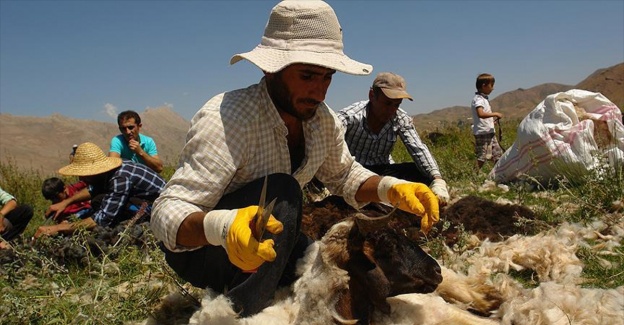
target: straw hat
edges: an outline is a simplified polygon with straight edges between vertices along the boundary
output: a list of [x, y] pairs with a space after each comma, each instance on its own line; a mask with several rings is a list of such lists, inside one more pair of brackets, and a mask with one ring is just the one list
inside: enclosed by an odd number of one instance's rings
[[230, 61], [231, 65], [243, 59], [248, 60], [264, 71], [270, 73], [278, 72], [287, 66], [294, 63], [300, 63], [316, 65], [355, 75], [369, 75], [374, 68], [370, 65], [358, 62], [349, 58], [343, 52], [342, 29], [334, 11], [327, 3], [319, 0], [284, 0], [277, 4], [272, 10], [260, 44], [249, 52], [234, 55]]
[[104, 153], [98, 146], [90, 142], [86, 142], [78, 146], [72, 163], [58, 170], [59, 174], [73, 176], [91, 176], [101, 174], [121, 166], [122, 159], [118, 157], [107, 157]]

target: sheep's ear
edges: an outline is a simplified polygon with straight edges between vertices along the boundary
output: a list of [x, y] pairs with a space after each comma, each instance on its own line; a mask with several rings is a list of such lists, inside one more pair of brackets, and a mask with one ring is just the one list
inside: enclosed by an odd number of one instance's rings
[[358, 293], [366, 296], [368, 301], [378, 310], [385, 314], [390, 314], [391, 308], [386, 299], [390, 293], [390, 284], [383, 272], [379, 267], [369, 268], [354, 266], [356, 267], [351, 268], [351, 272], [352, 280], [358, 283], [360, 288], [362, 288], [362, 292]]
[[[370, 306], [372, 304], [377, 309], [386, 314], [390, 314], [390, 306], [386, 300], [390, 293], [391, 286], [383, 271], [375, 262], [371, 248], [366, 245], [365, 237], [359, 229], [352, 229], [348, 242], [350, 259], [348, 261], [347, 269], [351, 277], [350, 285], [353, 298], [357, 300], [362, 299], [366, 301], [366, 305]], [[354, 228], [358, 228], [359, 224], [355, 223]]]

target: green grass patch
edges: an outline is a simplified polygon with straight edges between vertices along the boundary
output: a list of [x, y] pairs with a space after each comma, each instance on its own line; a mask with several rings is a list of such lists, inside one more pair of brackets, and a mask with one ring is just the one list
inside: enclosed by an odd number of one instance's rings
[[[41, 185], [45, 177], [34, 171], [19, 170], [14, 163], [0, 163], [0, 186], [17, 198], [20, 203], [29, 204], [34, 208], [35, 214], [21, 241], [17, 243], [13, 258], [8, 262], [0, 255], [0, 284], [0, 319], [7, 324], [123, 324], [130, 321], [141, 321], [152, 315], [163, 297], [179, 289], [178, 283], [183, 283], [167, 266], [153, 236], [148, 231], [140, 243], [121, 245], [118, 249], [101, 252], [90, 245], [89, 232], [82, 232], [71, 238], [71, 247], [82, 247], [86, 252], [81, 251], [74, 254], [85, 254], [79, 259], [64, 263], [50, 253], [58, 253], [68, 245], [57, 238], [47, 238], [34, 243], [30, 240], [37, 228], [45, 222], [43, 215], [50, 203], [41, 196]], [[532, 208], [538, 219], [526, 222], [539, 223], [540, 229], [549, 229], [563, 222], [590, 222], [610, 214], [621, 219], [622, 213], [613, 210], [613, 202], [624, 199], [624, 185], [622, 169], [597, 171], [574, 182], [564, 180], [555, 187], [537, 190], [530, 184], [509, 185], [509, 192], [498, 189], [479, 191], [487, 175], [475, 172], [474, 140], [468, 126], [449, 126], [437, 130], [436, 138], [421, 133], [422, 139], [432, 152], [454, 196], [476, 195], [492, 200], [501, 198]], [[621, 246], [613, 249], [610, 255], [600, 255], [582, 247], [577, 254], [584, 264], [583, 278], [587, 287], [612, 288], [624, 285], [624, 250]], [[434, 257], [442, 260], [446, 258], [442, 238], [431, 237], [422, 241]], [[528, 288], [538, 285], [536, 277], [531, 271], [514, 272], [509, 273]], [[503, 146], [509, 147], [515, 137], [515, 125], [508, 122], [503, 124], [504, 133]], [[413, 161], [400, 142], [391, 153], [396, 162]], [[176, 169], [168, 165], [163, 172], [164, 179], [169, 179]], [[69, 183], [75, 182], [76, 178], [62, 178]], [[483, 171], [489, 170], [493, 166], [485, 165]]]

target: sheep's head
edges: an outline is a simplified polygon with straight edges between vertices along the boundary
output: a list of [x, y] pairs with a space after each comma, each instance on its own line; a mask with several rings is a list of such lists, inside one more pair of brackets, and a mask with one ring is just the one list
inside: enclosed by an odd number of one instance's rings
[[[363, 238], [363, 245], [361, 250], [368, 260], [382, 270], [390, 285], [389, 297], [407, 293], [428, 293], [434, 291], [438, 284], [442, 281], [441, 270], [436, 260], [426, 253], [419, 245], [399, 231], [389, 228], [387, 224], [391, 221], [392, 215], [380, 218], [371, 218], [357, 213], [355, 226], [351, 234], [352, 238], [349, 242], [354, 243], [358, 241], [355, 237]], [[350, 248], [356, 251], [360, 251], [360, 247], [354, 245]]]
[[422, 250], [420, 246], [410, 239], [405, 236], [394, 231], [381, 231], [369, 235], [365, 241], [363, 251], [370, 261], [375, 263], [377, 268], [381, 269], [388, 280], [390, 285], [390, 291], [388, 296], [411, 293], [426, 293], [433, 292], [442, 280], [441, 271], [440, 267], [435, 259]]
[[[419, 245], [398, 231], [387, 226], [392, 217], [371, 218], [358, 213], [352, 219], [341, 223], [342, 227], [333, 227], [323, 240], [327, 245], [331, 242], [340, 245], [342, 249], [332, 249], [332, 258], [338, 267], [347, 270], [350, 277], [348, 293], [344, 293], [338, 303], [337, 308], [344, 317], [358, 319], [363, 323], [367, 323], [375, 308], [384, 313], [390, 313], [390, 307], [386, 300], [387, 297], [409, 293], [428, 293], [433, 291], [442, 280], [440, 267], [434, 259], [421, 249]], [[347, 223], [351, 227], [344, 227]], [[343, 229], [337, 232], [338, 228]]]

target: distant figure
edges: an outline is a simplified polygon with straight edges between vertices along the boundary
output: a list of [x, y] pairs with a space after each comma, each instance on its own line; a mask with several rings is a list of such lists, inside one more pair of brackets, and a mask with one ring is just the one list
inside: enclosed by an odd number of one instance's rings
[[69, 155], [69, 163], [72, 163], [73, 161], [73, 157], [74, 159], [75, 152], [78, 146], [79, 145], [75, 144], [72, 147], [72, 151]]
[[113, 227], [125, 220], [131, 219], [145, 202], [145, 215], [149, 221], [152, 203], [158, 196], [165, 184], [164, 178], [145, 165], [116, 157], [107, 157], [103, 151], [95, 144], [87, 142], [78, 146], [73, 163], [59, 169], [59, 174], [71, 176], [77, 176], [88, 185], [72, 196], [50, 206], [44, 215], [57, 219], [71, 204], [90, 200], [94, 213], [80, 221], [72, 223], [61, 223], [57, 225], [40, 227], [34, 237], [45, 235], [54, 235], [58, 233], [70, 234], [80, 227], [91, 229], [98, 225], [104, 227]]
[[[436, 161], [425, 144], [421, 140], [416, 130], [412, 119], [400, 106], [403, 99], [413, 100], [406, 90], [406, 84], [404, 78], [396, 74], [388, 72], [381, 72], [376, 77], [368, 93], [368, 100], [357, 102], [338, 112], [338, 116], [345, 128], [345, 139], [351, 153], [359, 163], [368, 169], [380, 175], [392, 176], [409, 181], [429, 184], [430, 188], [438, 198], [441, 205], [445, 205], [449, 201], [449, 196], [446, 183], [442, 177]], [[395, 164], [390, 153], [397, 140], [397, 134], [401, 139], [414, 162]]]
[[488, 96], [494, 89], [495, 79], [491, 74], [483, 73], [478, 76], [476, 80], [476, 87], [477, 91], [471, 103], [471, 110], [473, 118], [473, 132], [475, 139], [475, 152], [477, 160], [476, 172], [480, 171], [483, 165], [488, 159], [495, 163], [499, 160], [503, 152], [495, 136], [495, 131], [494, 118], [499, 119], [504, 116], [498, 112], [492, 112]]
[[[86, 183], [82, 181], [67, 185], [60, 178], [52, 177], [45, 180], [42, 185], [42, 195], [48, 200], [55, 204], [68, 198], [73, 196], [78, 192], [87, 187]], [[56, 216], [55, 221], [59, 223], [67, 219], [72, 215], [76, 215], [78, 218], [83, 219], [89, 216], [92, 212], [90, 201], [83, 201], [68, 205], [62, 213]]]
[[18, 204], [14, 196], [8, 193], [1, 188], [0, 189], [0, 236], [3, 240], [0, 240], [0, 249], [5, 249], [10, 247], [8, 242], [16, 238], [25, 230], [33, 215], [33, 211], [32, 207], [28, 205]]
[[140, 115], [134, 111], [129, 110], [120, 113], [117, 118], [118, 127], [121, 134], [116, 136], [111, 139], [109, 154], [110, 157], [119, 157], [141, 163], [146, 165], [158, 173], [163, 170], [163, 163], [158, 156], [157, 146], [152, 138], [140, 133], [140, 128], [142, 127]]

